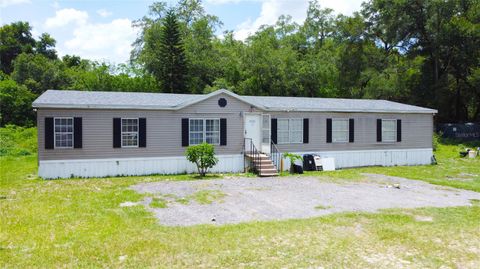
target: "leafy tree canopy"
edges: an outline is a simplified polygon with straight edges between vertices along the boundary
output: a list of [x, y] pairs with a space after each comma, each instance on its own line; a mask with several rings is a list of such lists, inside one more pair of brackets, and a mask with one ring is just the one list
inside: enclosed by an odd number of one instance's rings
[[[55, 49], [55, 40], [46, 33], [34, 39], [28, 22], [19, 22], [0, 26], [0, 80], [7, 81], [9, 92], [26, 90], [36, 96], [47, 89], [197, 93], [211, 92], [220, 88], [227, 88], [239, 94], [260, 95], [360, 98], [385, 99], [439, 109], [436, 122], [480, 121], [480, 0], [431, 0], [427, 1], [407, 0], [398, 1], [384, 0], [369, 0], [364, 3], [360, 11], [348, 16], [334, 13], [331, 9], [323, 8], [318, 0], [311, 0], [303, 23], [295, 23], [289, 15], [281, 15], [275, 24], [263, 26], [245, 40], [237, 40], [233, 31], [225, 31], [220, 37], [215, 33], [222, 24], [218, 17], [208, 14], [204, 9], [201, 0], [181, 0], [171, 8], [166, 2], [156, 2], [151, 5], [147, 14], [133, 23], [141, 32], [133, 46], [130, 64], [114, 65], [90, 61], [70, 54], [58, 59]], [[1, 115], [11, 123], [22, 124], [26, 121], [9, 114], [17, 110], [11, 109]]]

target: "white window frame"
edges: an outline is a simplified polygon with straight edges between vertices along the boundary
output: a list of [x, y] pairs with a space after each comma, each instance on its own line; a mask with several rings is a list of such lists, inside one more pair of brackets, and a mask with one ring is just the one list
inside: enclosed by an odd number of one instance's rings
[[[139, 118], [121, 118], [121, 148], [138, 148], [139, 146]], [[137, 131], [135, 132], [124, 132], [123, 129], [123, 120], [136, 120], [137, 122]], [[124, 141], [123, 133], [124, 134], [136, 134], [136, 141], [137, 141], [136, 145], [124, 145], [123, 141]]]
[[[333, 118], [332, 121], [332, 143], [348, 143], [349, 141], [349, 135], [350, 131], [349, 129], [350, 127], [349, 122], [349, 118]], [[346, 127], [346, 139], [344, 140], [335, 140], [335, 132], [340, 132], [335, 130], [334, 126], [335, 122], [339, 122], [340, 121], [345, 121], [346, 123], [347, 129]], [[345, 130], [341, 130], [342, 132], [345, 131]]]
[[[382, 126], [381, 130], [382, 138], [382, 142], [387, 143], [393, 143], [397, 142], [397, 138], [396, 140], [397, 134], [397, 119], [382, 119]], [[393, 139], [391, 140], [387, 140], [385, 139], [384, 130], [384, 122], [393, 122], [393, 127], [394, 125], [393, 131], [385, 131], [388, 132], [393, 132]]]
[[[304, 121], [303, 123], [303, 118], [277, 118], [277, 144], [303, 144], [303, 127]], [[278, 138], [279, 137], [278, 134], [279, 133], [278, 128], [278, 121], [280, 121], [281, 120], [287, 120], [288, 124], [288, 141], [284, 142], [280, 142]], [[292, 133], [293, 131], [291, 127], [291, 121], [295, 121], [293, 120], [297, 120], [301, 122], [301, 130], [300, 128], [301, 134], [301, 141], [297, 141], [293, 142], [292, 139]]]
[[[53, 125], [54, 131], [54, 149], [73, 149], [74, 147], [74, 118], [72, 117], [54, 117], [54, 127]], [[72, 121], [72, 131], [70, 132], [57, 132], [56, 129], [56, 120], [58, 119], [71, 119]], [[72, 134], [72, 146], [66, 147], [61, 147], [57, 146], [57, 142], [56, 135], [57, 133], [66, 134]]]
[[[206, 121], [209, 120], [219, 121], [218, 122], [219, 130], [217, 131], [208, 131], [208, 133], [218, 133], [218, 143], [209, 143], [209, 144], [218, 146], [219, 144], [220, 146], [221, 134], [221, 126], [220, 118], [189, 118], [189, 135], [188, 137], [189, 145], [199, 145], [197, 144], [192, 144], [191, 142], [190, 135], [192, 131], [190, 131], [191, 121], [194, 120], [201, 120], [202, 122], [203, 127], [202, 130], [203, 135], [203, 139], [201, 143], [206, 142], [207, 142], [207, 136], [206, 138], [207, 130]], [[192, 133], [200, 133], [200, 131], [195, 131]]]

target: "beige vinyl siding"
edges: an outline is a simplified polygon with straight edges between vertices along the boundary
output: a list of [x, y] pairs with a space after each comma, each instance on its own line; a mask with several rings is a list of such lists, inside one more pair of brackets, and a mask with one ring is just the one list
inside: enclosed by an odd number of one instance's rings
[[[376, 113], [326, 113], [314, 112], [310, 113], [296, 112], [284, 112], [280, 113], [271, 113], [271, 118], [309, 118], [309, 143], [305, 144], [278, 144], [279, 151], [286, 152], [325, 151], [352, 150], [400, 149], [427, 148], [432, 148], [433, 122], [433, 115], [429, 114], [398, 114]], [[355, 121], [354, 143], [326, 143], [326, 118], [353, 118]], [[402, 141], [389, 143], [376, 141], [376, 119], [402, 119]]]
[[[214, 146], [218, 155], [242, 154], [244, 140], [243, 113], [256, 110], [248, 104], [224, 93], [187, 107], [178, 111], [154, 110], [113, 110], [91, 109], [37, 109], [38, 130], [39, 160], [60, 160], [83, 159], [155, 157], [184, 156], [185, 147], [181, 146], [182, 132], [181, 118], [227, 118], [227, 146]], [[432, 148], [433, 114], [344, 113], [304, 112], [265, 112], [273, 118], [309, 118], [309, 144], [282, 144], [277, 146], [281, 152], [292, 152], [358, 150]], [[83, 117], [83, 149], [62, 149], [44, 150], [44, 127], [45, 117]], [[113, 148], [113, 118], [129, 118], [146, 117], [147, 121], [147, 148]], [[355, 143], [326, 143], [326, 118], [355, 118]], [[402, 119], [402, 142], [384, 143], [376, 141], [376, 122], [377, 118], [386, 119]], [[222, 108], [218, 105], [218, 98], [226, 98], [228, 103], [226, 107]]]
[[[39, 160], [97, 159], [102, 158], [122, 158], [151, 157], [184, 156], [185, 147], [181, 146], [182, 133], [181, 128], [181, 118], [227, 118], [227, 146], [215, 146], [216, 153], [224, 155], [235, 154], [241, 154], [243, 147], [243, 120], [240, 112], [249, 110], [250, 105], [224, 94], [213, 97], [178, 111], [132, 110], [69, 109], [38, 109], [37, 116], [38, 124]], [[45, 150], [44, 145], [44, 127], [45, 117], [57, 117], [60, 116], [83, 117], [83, 149], [61, 149]], [[113, 118], [123, 118], [139, 118], [143, 117], [147, 119], [147, 148], [113, 148]], [[224, 97], [228, 103], [226, 107], [222, 108], [217, 105], [218, 99]]]

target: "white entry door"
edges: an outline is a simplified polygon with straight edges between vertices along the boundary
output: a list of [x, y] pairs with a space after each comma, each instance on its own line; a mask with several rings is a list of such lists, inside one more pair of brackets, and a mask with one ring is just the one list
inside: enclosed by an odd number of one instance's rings
[[[257, 149], [257, 150], [261, 151], [261, 127], [262, 115], [260, 114], [249, 113], [245, 113], [244, 126], [245, 134], [245, 138], [250, 138]], [[250, 145], [246, 144], [247, 148]], [[245, 150], [249, 150], [248, 148]]]

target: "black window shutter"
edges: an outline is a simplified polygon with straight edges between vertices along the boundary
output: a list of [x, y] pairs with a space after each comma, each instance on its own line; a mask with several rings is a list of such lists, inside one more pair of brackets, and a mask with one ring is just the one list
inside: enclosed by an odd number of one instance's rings
[[332, 120], [331, 118], [327, 118], [326, 121], [326, 137], [327, 143], [332, 143]]
[[113, 118], [113, 147], [116, 148], [121, 148], [121, 118]]
[[146, 129], [146, 118], [139, 118], [139, 147], [146, 147], [147, 138]]
[[80, 117], [75, 117], [74, 120], [74, 148], [82, 148], [82, 142], [83, 136], [82, 129], [83, 131], [82, 122], [82, 118]]
[[377, 119], [377, 142], [381, 142], [382, 140], [382, 121], [381, 119]]
[[309, 143], [309, 120], [308, 118], [304, 118], [303, 121], [303, 143]]
[[189, 119], [187, 118], [182, 118], [182, 147], [185, 147], [189, 146]]
[[44, 125], [45, 131], [45, 149], [53, 149], [54, 147], [54, 120], [52, 117], [49, 117], [45, 118], [45, 127]]
[[354, 142], [354, 119], [349, 119], [349, 142], [352, 143]]
[[275, 144], [277, 144], [277, 119], [272, 118], [271, 121], [271, 141]]
[[401, 132], [402, 134], [402, 126], [401, 122], [402, 122], [399, 118], [397, 121], [397, 142], [401, 142], [402, 138]]
[[224, 146], [227, 145], [227, 119], [225, 118], [221, 118], [220, 121], [220, 145]]

